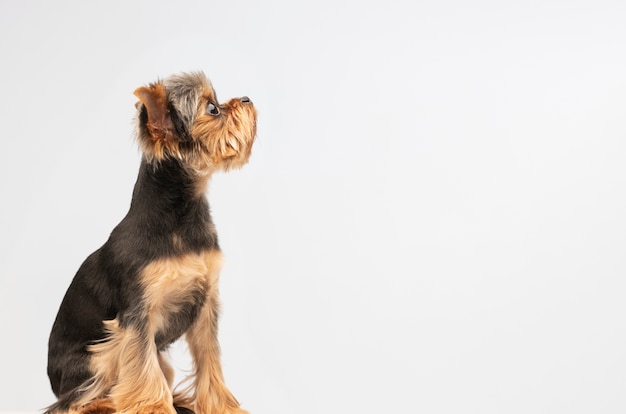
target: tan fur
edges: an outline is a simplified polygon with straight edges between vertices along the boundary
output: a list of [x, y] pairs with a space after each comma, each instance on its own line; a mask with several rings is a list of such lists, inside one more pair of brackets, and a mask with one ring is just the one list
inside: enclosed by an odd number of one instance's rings
[[204, 96], [198, 104], [197, 115], [190, 131], [192, 136], [194, 149], [190, 151], [182, 151], [178, 140], [172, 139], [173, 127], [170, 121], [161, 119], [168, 114], [166, 103], [160, 96], [162, 87], [159, 83], [154, 86], [138, 88], [135, 93], [148, 110], [149, 118], [148, 124], [149, 138], [139, 133], [139, 140], [144, 152], [149, 159], [158, 161], [168, 157], [172, 157], [185, 161], [200, 178], [205, 177], [204, 184], [213, 172], [220, 169], [226, 171], [235, 168], [239, 168], [246, 164], [249, 158], [256, 133], [256, 110], [253, 105], [244, 104], [238, 99], [233, 99], [219, 107], [223, 115], [215, 116], [204, 113], [204, 109], [209, 100], [214, 101], [212, 93]]
[[172, 244], [176, 250], [178, 252], [182, 251], [183, 245], [181, 237], [177, 234], [175, 232], [172, 236]]
[[142, 273], [142, 283], [144, 287], [144, 296], [148, 312], [147, 317], [153, 334], [164, 328], [163, 324], [165, 315], [177, 312], [185, 301], [189, 292], [196, 289], [204, 291], [216, 287], [222, 265], [222, 253], [214, 249], [200, 254], [189, 254], [179, 257], [157, 260], [146, 266]]
[[175, 373], [174, 368], [170, 364], [164, 352], [162, 351], [158, 353], [158, 358], [159, 364], [167, 383], [169, 388], [172, 390]]
[[[121, 328], [117, 319], [104, 321], [107, 332], [106, 339], [88, 348], [92, 354], [91, 365], [94, 381], [86, 389], [76, 407], [85, 406], [103, 395], [108, 395], [119, 413], [131, 412], [139, 413], [149, 409], [164, 414], [174, 413], [171, 389], [174, 371], [157, 349], [153, 339], [157, 332], [165, 327], [166, 316], [177, 311], [191, 290], [198, 289], [205, 292], [213, 305], [217, 305], [217, 287], [222, 261], [222, 254], [215, 249], [197, 254], [190, 254], [179, 257], [158, 260], [151, 263], [143, 269], [141, 279], [144, 286], [144, 294], [146, 329], [143, 335], [134, 328]], [[201, 321], [208, 316], [205, 309], [212, 309], [211, 317], [217, 318], [217, 307], [205, 304], [199, 317]], [[221, 379], [220, 359], [212, 359], [209, 366], [202, 361], [202, 366], [217, 370]], [[203, 361], [206, 357], [199, 354], [192, 349], [192, 356]], [[198, 331], [197, 324], [190, 331]]]
[[192, 137], [203, 145], [207, 150], [202, 152], [203, 157], [195, 161], [198, 169], [204, 169], [212, 167], [227, 170], [241, 167], [248, 161], [256, 132], [256, 112], [253, 106], [244, 104], [238, 99], [233, 99], [220, 107], [224, 115], [218, 117], [205, 114], [199, 115], [195, 121], [191, 133]]
[[73, 409], [69, 410], [67, 414], [112, 414], [116, 411], [115, 407], [110, 399], [106, 398], [97, 399], [86, 405], [77, 410]]
[[167, 95], [165, 89], [162, 84], [158, 83], [147, 87], [139, 87], [133, 92], [147, 108], [148, 116], [148, 128], [152, 138], [155, 142], [155, 145], [159, 143], [165, 145], [176, 140], [174, 133], [174, 126], [169, 115], [169, 111], [167, 107]]
[[83, 396], [77, 405], [83, 405], [88, 403], [94, 398], [104, 395], [108, 395], [119, 413], [136, 412], [144, 406], [163, 407], [160, 412], [174, 414], [170, 389], [165, 376], [162, 372], [157, 350], [153, 339], [144, 335], [132, 328], [120, 328], [117, 320], [105, 321], [109, 334], [104, 342], [90, 346], [89, 350], [93, 353], [91, 364], [95, 381]]
[[159, 160], [164, 158], [169, 154], [177, 157], [181, 157], [176, 135], [168, 106], [167, 93], [162, 83], [156, 83], [149, 86], [143, 86], [138, 88], [134, 91], [134, 95], [141, 101], [136, 104], [137, 109], [141, 110], [140, 102], [147, 109], [148, 120], [146, 125], [148, 130], [148, 136], [139, 133], [139, 143], [144, 153], [150, 157]]
[[118, 374], [119, 361], [117, 356], [123, 345], [124, 335], [124, 331], [119, 326], [118, 322], [115, 318], [114, 320], [103, 321], [106, 334], [106, 339], [88, 347], [88, 351], [92, 354], [90, 365], [93, 373], [93, 381], [85, 388], [80, 400], [75, 404], [76, 409], [87, 404], [91, 403], [95, 400], [107, 394], [113, 385]]
[[219, 309], [219, 302], [217, 289], [209, 289], [206, 302], [196, 322], [186, 335], [186, 339], [189, 345], [189, 349], [193, 358], [194, 370], [192, 374], [188, 379], [191, 383], [188, 388], [174, 398], [183, 405], [192, 407], [196, 414], [204, 414], [221, 413], [244, 414], [248, 412], [238, 407], [239, 403], [225, 385], [220, 360], [220, 349], [218, 338], [217, 320]]

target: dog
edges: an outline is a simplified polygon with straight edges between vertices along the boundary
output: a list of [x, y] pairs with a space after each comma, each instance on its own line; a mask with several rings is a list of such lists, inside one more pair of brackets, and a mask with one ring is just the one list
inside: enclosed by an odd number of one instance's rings
[[[212, 173], [241, 167], [247, 163], [256, 134], [256, 110], [249, 97], [236, 98], [220, 105], [210, 81], [201, 71], [174, 75], [136, 89], [136, 134], [142, 158], [128, 213], [114, 229], [105, 243], [82, 263], [63, 298], [49, 337], [47, 373], [57, 401], [46, 409], [45, 414], [171, 414], [192, 412], [196, 414], [246, 413], [224, 383], [220, 362], [220, 348], [217, 335], [219, 306], [218, 283], [222, 258], [205, 191]], [[174, 371], [164, 354], [169, 345], [184, 335], [194, 364], [183, 391], [172, 392]]]

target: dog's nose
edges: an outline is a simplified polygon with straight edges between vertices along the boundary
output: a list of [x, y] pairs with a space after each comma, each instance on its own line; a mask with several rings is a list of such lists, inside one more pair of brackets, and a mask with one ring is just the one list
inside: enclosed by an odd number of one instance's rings
[[242, 103], [251, 103], [251, 101], [249, 97], [245, 96], [243, 97], [240, 98], [240, 99]]

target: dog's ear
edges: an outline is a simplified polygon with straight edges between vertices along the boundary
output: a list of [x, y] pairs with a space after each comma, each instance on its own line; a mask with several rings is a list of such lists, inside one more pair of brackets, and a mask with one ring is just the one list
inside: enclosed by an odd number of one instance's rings
[[162, 84], [158, 83], [147, 87], [143, 86], [136, 89], [134, 94], [146, 108], [148, 121], [147, 126], [149, 132], [154, 140], [167, 140], [174, 137], [175, 127], [171, 117], [165, 89]]

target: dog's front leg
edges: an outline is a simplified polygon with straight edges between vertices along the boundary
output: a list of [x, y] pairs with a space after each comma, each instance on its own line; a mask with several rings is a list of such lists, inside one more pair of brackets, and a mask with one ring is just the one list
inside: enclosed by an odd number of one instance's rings
[[216, 287], [211, 287], [197, 321], [187, 333], [186, 337], [194, 365], [193, 379], [194, 409], [196, 414], [217, 414], [230, 413], [244, 414], [248, 412], [239, 408], [239, 403], [226, 386], [224, 382], [220, 360], [220, 347], [218, 341], [218, 321], [219, 303]]

